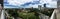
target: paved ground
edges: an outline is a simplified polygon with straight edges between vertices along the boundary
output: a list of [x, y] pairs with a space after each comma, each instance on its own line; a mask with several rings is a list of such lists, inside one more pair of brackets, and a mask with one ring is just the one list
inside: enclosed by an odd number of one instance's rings
[[58, 9], [54, 9], [56, 10], [56, 19], [60, 19], [60, 11]]
[[58, 10], [56, 14], [57, 18], [58, 19], [60, 19], [60, 11]]

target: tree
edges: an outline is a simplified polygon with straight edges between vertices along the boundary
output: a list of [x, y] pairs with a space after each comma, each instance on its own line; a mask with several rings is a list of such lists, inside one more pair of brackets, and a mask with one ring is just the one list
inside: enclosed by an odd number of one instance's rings
[[8, 10], [10, 11], [7, 13], [11, 14], [9, 15], [15, 18], [16, 19], [17, 19], [18, 15], [19, 16], [16, 9], [12, 10]]

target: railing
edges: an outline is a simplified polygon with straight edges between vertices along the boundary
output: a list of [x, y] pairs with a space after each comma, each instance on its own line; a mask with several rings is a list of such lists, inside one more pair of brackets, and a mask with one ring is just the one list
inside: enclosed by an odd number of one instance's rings
[[52, 14], [50, 18], [51, 19], [56, 19], [56, 11], [58, 10], [55, 9]]
[[4, 10], [2, 10], [1, 17], [1, 19], [4, 19]]

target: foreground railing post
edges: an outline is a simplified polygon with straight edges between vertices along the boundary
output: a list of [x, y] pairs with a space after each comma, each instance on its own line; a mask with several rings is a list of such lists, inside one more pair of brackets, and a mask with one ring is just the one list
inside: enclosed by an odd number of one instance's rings
[[4, 10], [2, 10], [1, 17], [1, 19], [4, 19]]
[[50, 18], [51, 19], [56, 19], [56, 10], [54, 10]]

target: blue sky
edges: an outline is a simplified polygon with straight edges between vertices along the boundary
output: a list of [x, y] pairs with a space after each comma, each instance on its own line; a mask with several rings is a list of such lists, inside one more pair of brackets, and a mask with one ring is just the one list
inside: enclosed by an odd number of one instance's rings
[[4, 8], [18, 8], [19, 7], [24, 8], [28, 8], [33, 7], [34, 8], [38, 8], [38, 5], [42, 5], [42, 7], [44, 3], [48, 4], [46, 6], [49, 8], [56, 8], [57, 4], [57, 2], [56, 1], [48, 0], [4, 0]]

